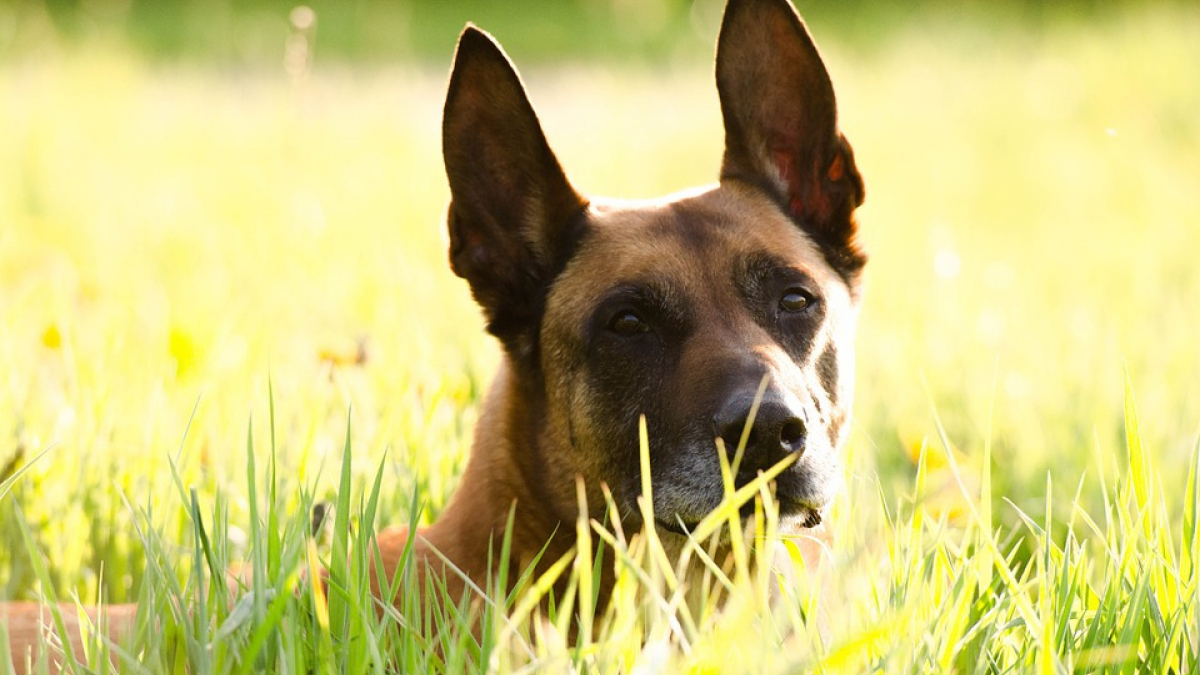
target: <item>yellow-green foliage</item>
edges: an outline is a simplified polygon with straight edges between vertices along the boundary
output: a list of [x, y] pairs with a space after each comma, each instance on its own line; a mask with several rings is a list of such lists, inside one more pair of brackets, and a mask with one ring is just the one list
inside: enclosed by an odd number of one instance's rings
[[[595, 619], [601, 640], [568, 650], [565, 619], [494, 628], [481, 654], [468, 638], [424, 658], [418, 633], [377, 627], [379, 641], [341, 642], [376, 616], [361, 594], [330, 602], [335, 626], [309, 618], [313, 594], [253, 606], [262, 621], [220, 629], [228, 610], [209, 607], [207, 628], [173, 626], [150, 656], [155, 673], [186, 653], [195, 673], [254, 669], [225, 652], [185, 647], [186, 637], [265, 644], [259, 667], [358, 671], [378, 649], [399, 645], [409, 668], [586, 668], [600, 672], [788, 672], [823, 661], [830, 672], [1063, 672], [1113, 664], [1113, 672], [1195, 672], [1197, 645], [1195, 458], [1200, 411], [1200, 85], [1200, 14], [1195, 7], [1149, 7], [1102, 21], [999, 30], [982, 20], [937, 20], [884, 37], [868, 54], [831, 40], [823, 43], [869, 195], [860, 222], [871, 256], [860, 332], [856, 433], [847, 452], [847, 486], [833, 516], [840, 564], [829, 647], [805, 621], [811, 598], [789, 587], [774, 611], [765, 602], [769, 578], [738, 577], [724, 611], [679, 604], [642, 540], [629, 548], [614, 610]], [[267, 521], [265, 466], [276, 448], [276, 502], [290, 541], [261, 568], [279, 572], [275, 598], [291, 598], [310, 555], [300, 534], [311, 498], [333, 498], [339, 477], [353, 486], [343, 502], [359, 510], [379, 478], [378, 523], [429, 521], [445, 504], [466, 458], [477, 407], [498, 356], [464, 285], [446, 268], [441, 218], [448, 198], [437, 140], [445, 74], [416, 66], [224, 70], [146, 64], [118, 48], [93, 46], [81, 51], [23, 54], [0, 64], [0, 470], [0, 597], [34, 597], [51, 581], [59, 596], [159, 602], [199, 593], [205, 561], [195, 523], [203, 520], [220, 558], [244, 559], [272, 537], [251, 520]], [[659, 69], [541, 68], [525, 75], [552, 144], [579, 187], [598, 194], [644, 198], [714, 179], [721, 149], [720, 117], [707, 63]], [[591, 568], [564, 561], [562, 571], [587, 588]], [[49, 566], [31, 565], [23, 522]], [[254, 443], [258, 481], [247, 481], [247, 432]], [[347, 415], [353, 425], [352, 460], [341, 464]], [[50, 451], [16, 481], [8, 476], [46, 447]], [[590, 546], [621, 542], [597, 525]], [[522, 619], [533, 606], [514, 598], [508, 609]]]

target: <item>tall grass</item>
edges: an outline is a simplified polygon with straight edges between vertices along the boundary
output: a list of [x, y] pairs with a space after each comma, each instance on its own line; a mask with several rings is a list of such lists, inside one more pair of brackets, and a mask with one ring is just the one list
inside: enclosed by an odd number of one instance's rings
[[[137, 658], [149, 672], [363, 670], [390, 663], [407, 672], [578, 670], [613, 672], [976, 671], [1195, 672], [1198, 378], [1200, 203], [1192, 195], [1200, 173], [1199, 94], [1189, 65], [1200, 61], [1195, 8], [1148, 4], [1093, 23], [1046, 24], [1026, 32], [961, 15], [932, 16], [881, 37], [871, 49], [821, 40], [838, 89], [842, 122], [869, 185], [862, 230], [872, 253], [860, 331], [856, 430], [846, 454], [847, 487], [836, 506], [828, 645], [813, 624], [816, 588], [799, 569], [786, 585], [750, 564], [772, 536], [769, 497], [751, 528], [742, 566], [694, 583], [726, 601], [684, 598], [650, 538], [604, 527], [602, 504], [576, 526], [584, 556], [555, 562], [568, 593], [549, 612], [537, 601], [552, 579], [502, 579], [479, 600], [424, 614], [411, 605], [408, 576], [395, 583], [402, 611], [379, 614], [364, 585], [373, 527], [430, 522], [444, 507], [464, 464], [479, 401], [497, 356], [462, 283], [446, 270], [440, 222], [447, 197], [437, 143], [444, 74], [415, 66], [315, 67], [303, 77], [272, 71], [150, 65], [115, 45], [35, 53], [0, 63], [0, 530], [0, 597], [141, 603], [143, 615], [128, 645], [95, 644], [88, 660], [98, 669], [104, 649]], [[722, 136], [710, 71], [702, 64], [656, 72], [599, 65], [525, 72], [551, 141], [579, 187], [602, 194], [645, 197], [714, 179]], [[616, 599], [594, 617], [596, 566], [616, 566]], [[335, 503], [330, 541], [308, 535], [314, 502]], [[222, 570], [233, 560], [251, 567], [250, 583], [228, 603]], [[327, 594], [310, 570], [328, 566]]]
[[[838, 569], [818, 568], [826, 585], [807, 573], [794, 541], [779, 535], [768, 474], [735, 492], [727, 465], [728, 500], [699, 525], [680, 559], [668, 553], [653, 532], [628, 533], [588, 509], [582, 495], [576, 547], [539, 577], [499, 578], [489, 588], [470, 587], [465, 598], [448, 597], [435, 578], [422, 590], [407, 550], [393, 579], [381, 579], [380, 598], [371, 593], [371, 565], [379, 563], [373, 543], [383, 472], [379, 471], [364, 502], [349, 499], [353, 445], [347, 428], [331, 544], [321, 545], [308, 520], [311, 492], [280, 478], [273, 465], [264, 478], [256, 470], [253, 442], [246, 449], [250, 504], [249, 576], [229, 580], [228, 513], [220, 496], [208, 508], [182, 486], [171, 508], [186, 515], [192, 542], [182, 557], [149, 527], [148, 506], [138, 517], [150, 572], [143, 581], [136, 624], [124, 641], [109, 641], [97, 625], [85, 633], [89, 648], [85, 663], [65, 662], [71, 672], [106, 672], [112, 662], [123, 672], [278, 673], [489, 672], [1091, 672], [1100, 673], [1195, 672], [1200, 662], [1197, 562], [1200, 558], [1200, 444], [1189, 466], [1181, 520], [1156, 482], [1157, 469], [1142, 449], [1132, 389], [1126, 388], [1126, 478], [1094, 487], [1105, 503], [1102, 513], [1090, 513], [1079, 499], [1086, 486], [1074, 486], [1065, 538], [1052, 536], [1055, 487], [1047, 477], [1044, 514], [1025, 514], [1016, 528], [996, 527], [988, 510], [969, 501], [970, 518], [957, 528], [915, 499], [895, 506], [853, 495], [856, 505], [885, 512], [878, 549], [841, 553]], [[16, 517], [61, 635], [66, 633], [41, 554], [19, 510]], [[728, 527], [735, 534], [732, 561], [723, 567], [706, 554], [706, 540]], [[616, 579], [611, 599], [597, 597], [601, 568], [611, 567]], [[913, 495], [923, 495], [930, 470], [928, 450], [920, 458]], [[278, 493], [298, 487], [302, 510], [285, 514]], [[974, 499], [954, 459], [949, 467], [965, 498]], [[991, 462], [978, 478], [986, 506]], [[743, 526], [738, 512], [751, 499], [757, 508]], [[1018, 558], [1019, 540], [1029, 539], [1032, 557]], [[649, 509], [651, 485], [643, 480], [642, 509]], [[495, 554], [506, 561], [510, 545], [506, 535]], [[649, 455], [643, 426], [642, 461], [645, 472]], [[33, 657], [44, 673], [48, 655]], [[441, 601], [421, 604], [422, 591]], [[818, 615], [832, 621], [822, 635]], [[266, 500], [253, 487], [265, 480]]]

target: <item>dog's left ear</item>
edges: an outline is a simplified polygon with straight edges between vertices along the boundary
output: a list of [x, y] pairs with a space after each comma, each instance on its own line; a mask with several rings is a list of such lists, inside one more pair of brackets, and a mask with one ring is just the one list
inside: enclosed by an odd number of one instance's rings
[[528, 354], [532, 349], [545, 293], [571, 248], [586, 200], [571, 186], [547, 142], [517, 72], [497, 43], [486, 33], [470, 25], [461, 33], [451, 74], [443, 120], [443, 154], [452, 197], [448, 218], [451, 268], [466, 280], [488, 319], [488, 328], [516, 357]]
[[830, 262], [843, 274], [855, 275], [865, 263], [865, 254], [856, 246], [854, 212], [864, 199], [864, 185], [855, 165], [851, 147], [837, 127], [836, 103], [832, 83], [812, 38], [788, 0], [728, 0], [717, 46], [716, 77], [726, 133], [726, 146], [720, 178], [737, 179], [758, 185], [772, 195], [796, 222], [820, 244]]

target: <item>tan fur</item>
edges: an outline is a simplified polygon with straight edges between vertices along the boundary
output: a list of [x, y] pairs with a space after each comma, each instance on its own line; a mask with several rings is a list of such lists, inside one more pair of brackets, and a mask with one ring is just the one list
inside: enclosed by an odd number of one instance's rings
[[[0, 619], [8, 633], [12, 658], [17, 675], [25, 675], [27, 664], [37, 664], [39, 645], [59, 645], [50, 609], [37, 603], [18, 602], [14, 603], [0, 603]], [[114, 641], [120, 641], [132, 628], [137, 605], [126, 604], [105, 606], [102, 612], [94, 607], [84, 607], [89, 632], [102, 625], [107, 628], [107, 636]], [[58, 607], [68, 634], [74, 658], [81, 663], [85, 658], [81, 621], [77, 606], [61, 602]], [[63, 655], [53, 646], [50, 650], [49, 672], [56, 672], [64, 664]]]

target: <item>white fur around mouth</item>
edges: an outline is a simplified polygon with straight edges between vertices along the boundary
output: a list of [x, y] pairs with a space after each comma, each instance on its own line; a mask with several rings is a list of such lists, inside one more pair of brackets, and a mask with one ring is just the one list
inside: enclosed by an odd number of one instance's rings
[[[781, 520], [785, 519], [795, 524], [802, 529], [811, 529], [821, 526], [823, 522], [823, 517], [819, 509], [806, 506], [802, 506], [795, 512], [786, 516], [781, 516]], [[691, 522], [669, 521], [655, 517], [655, 525], [658, 530], [688, 537], [698, 527], [699, 522]], [[749, 516], [745, 514], [742, 518], [743, 524]]]

